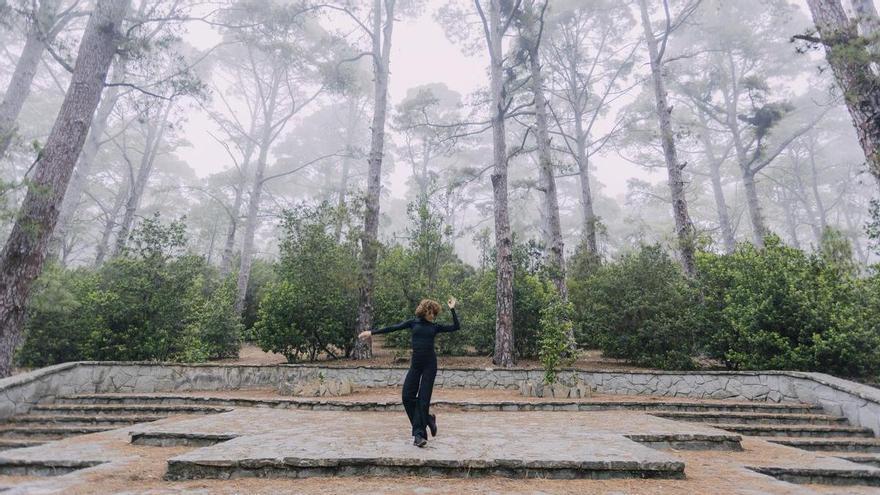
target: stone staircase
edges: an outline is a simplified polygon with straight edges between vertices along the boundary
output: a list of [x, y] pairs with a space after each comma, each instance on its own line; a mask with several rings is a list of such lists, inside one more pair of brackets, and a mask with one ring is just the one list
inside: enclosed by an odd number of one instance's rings
[[[880, 467], [880, 441], [870, 429], [850, 425], [846, 418], [825, 414], [821, 408], [805, 404], [785, 403], [754, 403], [713, 400], [698, 401], [675, 399], [642, 399], [628, 397], [618, 400], [603, 398], [574, 400], [540, 401], [518, 399], [498, 401], [437, 400], [434, 407], [454, 411], [595, 411], [618, 410], [643, 411], [653, 416], [685, 423], [698, 423], [732, 433], [811, 451], [873, 467]], [[174, 394], [89, 394], [60, 397], [53, 403], [39, 404], [28, 413], [0, 421], [0, 450], [38, 445], [67, 437], [111, 430], [154, 421], [177, 415], [217, 414], [230, 411], [235, 407], [357, 411], [385, 411], [402, 409], [399, 400], [335, 400], [277, 397], [260, 398], [236, 396], [230, 394], [202, 395]], [[796, 482], [799, 474], [769, 472], [764, 473]], [[880, 476], [873, 475], [865, 484], [880, 483]], [[847, 480], [829, 478], [829, 484]], [[649, 446], [653, 442], [649, 440], [639, 440]]]
[[850, 425], [846, 418], [821, 413], [821, 409], [814, 408], [808, 412], [799, 413], [721, 412], [652, 412], [653, 415], [685, 422], [708, 423], [714, 427], [744, 436], [759, 437], [764, 440], [779, 444], [816, 452], [874, 467], [880, 467], [880, 441], [871, 429]]
[[74, 436], [112, 430], [136, 424], [156, 421], [173, 415], [190, 414], [211, 414], [229, 411], [229, 408], [199, 405], [101, 404], [79, 403], [74, 399], [67, 403], [63, 400], [53, 404], [37, 404], [29, 413], [15, 416], [0, 421], [0, 450], [4, 450], [41, 445], [45, 443]]

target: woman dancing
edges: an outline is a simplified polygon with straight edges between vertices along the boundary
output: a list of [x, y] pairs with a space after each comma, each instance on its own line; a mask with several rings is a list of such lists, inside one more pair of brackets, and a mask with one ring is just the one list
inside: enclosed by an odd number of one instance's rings
[[430, 402], [437, 369], [437, 361], [434, 345], [435, 336], [439, 333], [457, 331], [461, 327], [455, 310], [456, 299], [452, 297], [446, 302], [451, 311], [453, 320], [452, 325], [441, 325], [433, 322], [442, 309], [438, 302], [427, 299], [422, 300], [415, 311], [417, 318], [373, 331], [363, 331], [358, 338], [365, 339], [373, 335], [382, 334], [404, 329], [411, 329], [412, 353], [411, 365], [408, 371], [403, 385], [402, 394], [403, 404], [412, 426], [412, 432], [415, 446], [424, 447], [427, 443], [426, 427], [430, 429], [432, 436], [437, 436], [436, 416], [429, 413]]

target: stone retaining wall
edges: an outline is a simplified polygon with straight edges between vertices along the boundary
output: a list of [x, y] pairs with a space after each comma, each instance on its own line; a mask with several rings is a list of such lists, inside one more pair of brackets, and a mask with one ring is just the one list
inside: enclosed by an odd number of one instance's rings
[[[361, 387], [400, 386], [405, 374], [405, 368], [325, 367], [310, 365], [275, 365], [269, 366], [206, 364], [183, 365], [178, 364], [116, 362], [79, 362], [61, 364], [0, 380], [0, 418], [27, 411], [36, 402], [52, 402], [55, 396], [82, 393], [120, 393], [219, 390], [275, 387], [279, 382], [313, 379], [320, 373], [329, 379], [348, 380]], [[577, 378], [589, 384], [599, 393], [636, 395], [652, 395], [687, 398], [747, 400], [774, 402], [803, 402], [820, 405], [826, 412], [847, 417], [853, 424], [870, 428], [880, 435], [880, 390], [819, 373], [766, 371], [762, 372], [641, 372], [569, 370], [561, 373], [562, 380]], [[541, 381], [543, 374], [540, 369], [439, 369], [436, 386], [499, 389], [516, 389], [522, 380]]]

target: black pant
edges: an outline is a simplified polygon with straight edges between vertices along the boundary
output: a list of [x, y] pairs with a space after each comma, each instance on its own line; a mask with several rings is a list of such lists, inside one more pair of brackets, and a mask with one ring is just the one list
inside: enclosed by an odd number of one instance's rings
[[419, 435], [427, 439], [426, 429], [432, 392], [437, 370], [437, 361], [435, 352], [421, 352], [413, 351], [411, 365], [408, 371], [403, 385], [402, 394], [403, 404], [412, 426], [412, 436]]

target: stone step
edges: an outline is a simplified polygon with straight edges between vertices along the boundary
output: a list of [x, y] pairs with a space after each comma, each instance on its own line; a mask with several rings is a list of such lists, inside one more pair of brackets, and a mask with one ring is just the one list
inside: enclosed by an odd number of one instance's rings
[[0, 451], [36, 446], [46, 443], [46, 441], [30, 439], [1, 438], [0, 438]]
[[741, 436], [734, 434], [719, 435], [693, 434], [636, 434], [624, 435], [626, 438], [650, 447], [657, 449], [696, 450], [709, 450], [742, 451]]
[[8, 459], [0, 458], [0, 475], [27, 476], [58, 476], [102, 464], [100, 461], [58, 460], [36, 460]]
[[169, 432], [158, 432], [136, 432], [130, 434], [130, 443], [137, 445], [143, 445], [164, 447], [175, 446], [189, 446], [200, 447], [214, 445], [219, 443], [228, 441], [237, 437], [237, 435], [231, 434], [187, 433]]
[[113, 429], [113, 427], [101, 426], [43, 426], [37, 427], [33, 426], [15, 427], [7, 427], [0, 428], [0, 438], [33, 439], [58, 439], [73, 436], [101, 432]]
[[658, 412], [650, 413], [654, 416], [681, 421], [720, 424], [799, 424], [847, 424], [847, 418], [820, 414], [776, 413], [752, 412], [704, 412], [670, 411], [668, 412]]
[[125, 414], [155, 416], [161, 415], [166, 416], [176, 414], [214, 414], [231, 411], [230, 408], [201, 405], [173, 405], [151, 404], [91, 404], [64, 403], [60, 404], [37, 404], [30, 410], [40, 414], [63, 415], [110, 415], [117, 416]]
[[801, 468], [759, 467], [748, 467], [753, 471], [773, 477], [789, 483], [806, 484], [849, 485], [880, 486], [880, 470], [868, 468], [864, 469], [823, 469]]
[[874, 438], [873, 431], [867, 428], [845, 425], [768, 425], [752, 424], [748, 425], [736, 424], [714, 424], [713, 427], [741, 434], [745, 436], [778, 437], [800, 437], [839, 438], [843, 437], [860, 438]]
[[[822, 408], [813, 405], [793, 403], [731, 402], [716, 400], [707, 401], [665, 400], [628, 400], [588, 399], [573, 401], [558, 400], [550, 401], [468, 401], [439, 399], [432, 402], [432, 407], [470, 411], [552, 411], [631, 410], [693, 412], [743, 412], [789, 414], [822, 414]], [[60, 397], [56, 400], [57, 404], [97, 404], [146, 405], [150, 404], [165, 405], [192, 405], [238, 407], [268, 407], [315, 410], [389, 411], [403, 409], [399, 400], [377, 401], [331, 400], [304, 398], [261, 398], [214, 396], [195, 396], [184, 394], [82, 394]]]
[[859, 452], [880, 453], [880, 439], [874, 438], [798, 438], [776, 437], [769, 437], [764, 439], [766, 440], [775, 443], [812, 451], [823, 451], [827, 453], [836, 452], [840, 453], [847, 452]]
[[[196, 449], [167, 460], [166, 480], [257, 478], [288, 478], [362, 476], [396, 477], [400, 476], [468, 478], [490, 476], [513, 478], [578, 479], [649, 478], [684, 479], [684, 463], [666, 453], [642, 446], [618, 436], [607, 436], [598, 444], [579, 442], [559, 445], [557, 439], [511, 439], [505, 446], [511, 450], [502, 454], [485, 451], [482, 440], [470, 445], [453, 440], [452, 445], [436, 444], [427, 449], [417, 449], [407, 442], [382, 441], [352, 446], [341, 442], [309, 437], [269, 441], [270, 436], [239, 437], [227, 442]], [[616, 452], [613, 456], [605, 456], [603, 448]], [[525, 453], [521, 451], [525, 442], [530, 444]]]
[[561, 462], [502, 460], [474, 463], [443, 460], [393, 459], [364, 459], [316, 460], [293, 458], [278, 459], [244, 459], [240, 461], [212, 461], [204, 462], [169, 459], [165, 479], [170, 481], [200, 479], [222, 479], [256, 477], [261, 478], [289, 478], [363, 476], [376, 476], [389, 477], [400, 476], [468, 478], [489, 476], [513, 478], [568, 479], [608, 479], [627, 478], [650, 479], [684, 479], [684, 464], [680, 462], [640, 463], [616, 461], [581, 462]]
[[11, 417], [0, 422], [0, 428], [9, 424], [16, 425], [41, 425], [48, 426], [60, 424], [72, 426], [77, 425], [113, 426], [118, 427], [135, 424], [155, 421], [166, 418], [168, 415], [111, 415], [105, 414], [95, 415], [83, 414], [85, 415], [71, 414], [57, 414], [53, 415], [24, 415]]
[[880, 467], [880, 455], [867, 453], [863, 454], [851, 453], [842, 454], [839, 452], [821, 452], [824, 454], [836, 457], [853, 462], [874, 467]]

